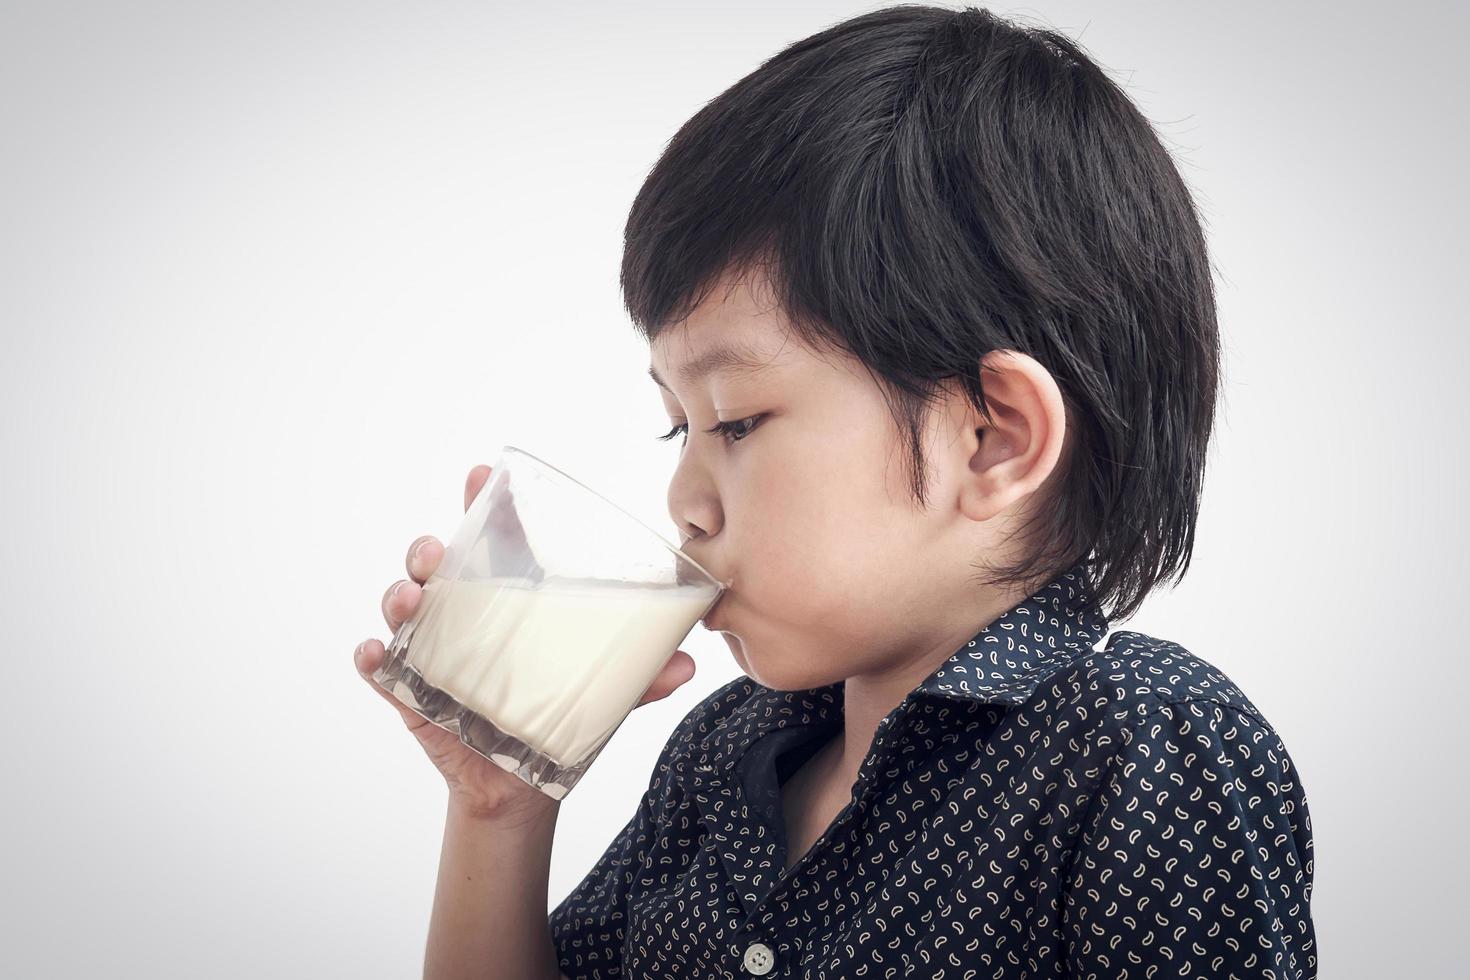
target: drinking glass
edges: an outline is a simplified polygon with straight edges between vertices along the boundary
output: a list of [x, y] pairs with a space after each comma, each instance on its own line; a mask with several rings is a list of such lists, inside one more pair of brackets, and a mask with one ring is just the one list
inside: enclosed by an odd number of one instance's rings
[[443, 559], [424, 585], [419, 607], [395, 632], [374, 680], [433, 724], [457, 734], [465, 745], [553, 798], [562, 799], [579, 780], [685, 638], [728, 587], [659, 534], [587, 486], [524, 450], [504, 445], [490, 475], [447, 544]]

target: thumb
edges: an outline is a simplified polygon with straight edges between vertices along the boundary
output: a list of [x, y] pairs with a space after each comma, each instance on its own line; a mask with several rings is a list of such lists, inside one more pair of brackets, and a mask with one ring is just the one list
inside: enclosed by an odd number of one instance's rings
[[696, 672], [695, 660], [689, 654], [681, 650], [676, 650], [647, 689], [638, 704], [641, 705], [665, 698], [675, 690], [692, 679]]

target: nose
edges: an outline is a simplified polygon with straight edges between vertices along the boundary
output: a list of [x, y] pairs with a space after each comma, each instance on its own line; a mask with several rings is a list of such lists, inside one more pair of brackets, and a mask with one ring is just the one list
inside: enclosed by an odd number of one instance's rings
[[668, 514], [680, 534], [681, 546], [695, 538], [708, 538], [718, 533], [721, 521], [721, 515], [717, 496], [709, 484], [697, 478], [697, 472], [684, 464], [692, 457], [685, 455], [681, 462], [681, 467], [669, 484], [667, 499]]
[[687, 543], [697, 537], [702, 537], [705, 533], [699, 526], [687, 520], [680, 519], [676, 519], [676, 522], [681, 540], [681, 545]]

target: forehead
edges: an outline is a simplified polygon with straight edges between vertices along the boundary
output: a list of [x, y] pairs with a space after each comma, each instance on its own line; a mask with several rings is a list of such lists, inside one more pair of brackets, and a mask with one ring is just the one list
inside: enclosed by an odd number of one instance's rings
[[649, 376], [664, 389], [693, 386], [709, 377], [757, 377], [788, 364], [798, 355], [798, 342], [776, 303], [742, 283], [717, 285], [687, 318], [663, 329], [651, 344]]

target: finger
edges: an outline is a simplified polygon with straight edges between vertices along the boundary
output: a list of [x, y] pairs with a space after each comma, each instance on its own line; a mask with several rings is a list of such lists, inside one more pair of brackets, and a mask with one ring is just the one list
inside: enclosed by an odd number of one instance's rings
[[659, 674], [650, 685], [638, 703], [640, 706], [666, 697], [693, 677], [695, 673], [695, 662], [690, 655], [681, 650], [676, 650]]
[[431, 535], [425, 535], [415, 540], [408, 551], [405, 564], [411, 580], [421, 585], [426, 582], [443, 557], [444, 549], [441, 543]]
[[479, 464], [471, 469], [468, 475], [464, 493], [464, 507], [467, 511], [489, 478], [492, 468], [486, 464]]
[[381, 664], [386, 651], [381, 642], [375, 639], [368, 639], [359, 644], [354, 653], [354, 663], [359, 673], [372, 689], [399, 712], [407, 726], [412, 730], [429, 723], [426, 718], [403, 703], [381, 686], [371, 675]]
[[396, 632], [403, 622], [413, 615], [419, 603], [423, 589], [417, 583], [405, 580], [399, 580], [385, 592], [381, 604], [381, 610], [385, 620], [391, 631]]

